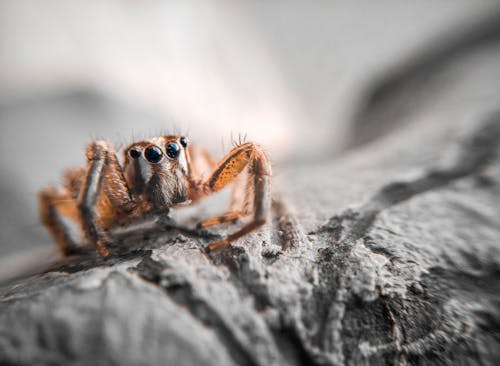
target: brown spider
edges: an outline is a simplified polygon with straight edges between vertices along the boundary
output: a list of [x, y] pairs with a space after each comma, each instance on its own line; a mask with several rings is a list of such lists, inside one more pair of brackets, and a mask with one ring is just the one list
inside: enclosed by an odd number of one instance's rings
[[[267, 154], [260, 146], [249, 142], [234, 147], [217, 165], [206, 151], [188, 143], [184, 136], [167, 135], [131, 144], [123, 152], [123, 168], [119, 162], [114, 149], [105, 141], [92, 142], [86, 149], [87, 169], [74, 169], [66, 172], [62, 189], [46, 188], [39, 193], [39, 200], [41, 221], [47, 228], [64, 255], [76, 254], [84, 244], [94, 245], [101, 256], [108, 256], [111, 241], [110, 228], [125, 224], [135, 218], [148, 214], [159, 215], [168, 213], [170, 208], [182, 204], [189, 204], [217, 191], [234, 182], [230, 211], [225, 214], [200, 222], [199, 227], [206, 227], [233, 221], [253, 213], [253, 219], [236, 232], [208, 246], [208, 251], [220, 248], [263, 225], [266, 221], [270, 207], [270, 187], [271, 165]], [[211, 174], [204, 180], [202, 173], [211, 168]]]

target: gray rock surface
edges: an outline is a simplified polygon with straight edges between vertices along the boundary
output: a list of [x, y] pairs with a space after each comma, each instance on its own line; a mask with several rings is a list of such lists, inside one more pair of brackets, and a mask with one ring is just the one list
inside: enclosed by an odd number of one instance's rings
[[[342, 158], [284, 167], [275, 175], [273, 210], [269, 224], [226, 249], [209, 255], [202, 250], [214, 237], [234, 228], [213, 229], [210, 233], [172, 227], [118, 238], [114, 255], [104, 259], [91, 254], [62, 261], [45, 270], [3, 285], [0, 290], [0, 364], [13, 365], [161, 365], [362, 365], [402, 364], [497, 365], [500, 360], [500, 113], [491, 110], [499, 106], [498, 43], [452, 56], [437, 74], [433, 69], [425, 77], [440, 88], [404, 89], [420, 103], [400, 116], [401, 125], [346, 153]], [[375, 102], [359, 115], [369, 116]], [[384, 99], [384, 108], [390, 111], [388, 99]], [[379, 108], [376, 121], [383, 121]]]

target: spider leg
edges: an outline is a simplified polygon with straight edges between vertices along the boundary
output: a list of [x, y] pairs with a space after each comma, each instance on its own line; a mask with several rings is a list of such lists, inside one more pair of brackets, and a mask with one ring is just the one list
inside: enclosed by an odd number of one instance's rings
[[239, 230], [225, 238], [209, 245], [207, 250], [212, 251], [228, 245], [232, 242], [261, 226], [267, 221], [267, 217], [270, 209], [270, 176], [266, 175], [255, 175], [255, 184], [254, 207], [254, 214], [252, 220], [246, 225]]
[[62, 254], [66, 256], [78, 252], [81, 248], [80, 238], [76, 238], [75, 231], [79, 232], [79, 214], [76, 200], [67, 192], [58, 192], [52, 188], [43, 189], [39, 194], [39, 202], [41, 222], [48, 228], [49, 232], [57, 244]]
[[[190, 166], [190, 174], [191, 182], [194, 182], [194, 187], [191, 191], [190, 197], [191, 201], [196, 201], [206, 195], [203, 189], [203, 184], [198, 183], [203, 180], [203, 173], [212, 170], [216, 167], [216, 162], [210, 154], [209, 152], [195, 145], [190, 145], [188, 150]], [[245, 195], [245, 179], [247, 179], [247, 175], [242, 172], [239, 176], [235, 178], [231, 195], [231, 202], [229, 212], [214, 218], [203, 221], [197, 224], [198, 228], [202, 228], [222, 224], [228, 222], [234, 222], [240, 218], [247, 215], [247, 212], [241, 210], [241, 202]]]
[[229, 211], [226, 213], [216, 217], [201, 221], [198, 225], [199, 228], [204, 228], [218, 225], [230, 222], [235, 222], [239, 219], [248, 215], [250, 207], [249, 203], [250, 193], [252, 193], [252, 182], [248, 182], [250, 175], [244, 170], [233, 182]]
[[83, 229], [88, 239], [95, 244], [100, 255], [105, 256], [109, 254], [108, 246], [111, 240], [105, 230], [119, 217], [120, 211], [125, 212], [131, 210], [133, 202], [125, 180], [123, 172], [119, 164], [113, 149], [109, 147], [107, 142], [104, 141], [92, 142], [87, 148], [86, 153], [88, 164], [84, 182], [78, 198], [78, 206], [81, 216]]
[[230, 212], [222, 216], [202, 222], [202, 225], [211, 226], [207, 224], [217, 224], [224, 220], [234, 219], [251, 214], [249, 207], [252, 202], [253, 210], [253, 217], [251, 221], [234, 233], [208, 246], [207, 250], [211, 251], [226, 246], [233, 241], [241, 237], [254, 230], [265, 223], [270, 209], [270, 185], [271, 167], [269, 159], [265, 151], [258, 146], [252, 143], [244, 143], [231, 151], [219, 164], [203, 186], [206, 194], [219, 191], [230, 183], [234, 182], [247, 167], [248, 181], [246, 187], [247, 195], [244, 206], [242, 210]]
[[198, 224], [199, 229], [200, 228], [204, 228], [218, 225], [229, 222], [234, 222], [240, 218], [246, 216], [247, 214], [246, 212], [242, 211], [231, 211], [216, 217], [210, 219], [204, 220]]

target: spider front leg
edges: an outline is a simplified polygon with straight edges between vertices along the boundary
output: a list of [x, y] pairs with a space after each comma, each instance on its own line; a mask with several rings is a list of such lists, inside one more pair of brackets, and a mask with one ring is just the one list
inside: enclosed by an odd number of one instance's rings
[[[203, 185], [204, 191], [208, 194], [219, 191], [230, 183], [233, 183], [247, 167], [246, 173], [248, 177], [245, 189], [246, 195], [245, 201], [243, 209], [237, 211], [233, 211], [221, 216], [208, 220], [203, 221], [201, 225], [205, 227], [233, 220], [248, 215], [253, 211], [253, 217], [251, 221], [237, 231], [223, 239], [211, 244], [206, 248], [209, 252], [228, 245], [233, 241], [241, 237], [254, 230], [265, 223], [270, 209], [270, 185], [271, 167], [269, 159], [264, 150], [258, 146], [252, 143], [246, 143], [237, 147], [230, 152], [215, 169], [213, 173]], [[248, 206], [253, 206], [251, 210]]]
[[222, 224], [229, 222], [236, 222], [237, 220], [250, 214], [250, 201], [252, 190], [246, 187], [252, 187], [252, 183], [249, 178], [254, 179], [244, 169], [237, 178], [235, 178], [232, 183], [233, 185], [231, 195], [230, 207], [228, 212], [219, 216], [204, 220], [198, 223], [198, 228], [205, 228]]
[[90, 144], [86, 150], [86, 154], [88, 165], [85, 179], [78, 198], [78, 206], [82, 221], [82, 227], [88, 239], [96, 245], [98, 251], [101, 256], [106, 256], [110, 253], [108, 247], [111, 241], [107, 233], [106, 229], [114, 223], [123, 212], [131, 211], [133, 204], [131, 196], [125, 180], [123, 172], [119, 164], [114, 150], [109, 147], [107, 142], [103, 141], [99, 141]]

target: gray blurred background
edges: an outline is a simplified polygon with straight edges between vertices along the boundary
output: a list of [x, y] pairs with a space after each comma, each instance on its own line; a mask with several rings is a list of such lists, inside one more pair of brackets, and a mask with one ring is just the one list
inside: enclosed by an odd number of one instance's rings
[[63, 168], [84, 163], [83, 152], [87, 143], [96, 138], [107, 138], [118, 147], [134, 139], [170, 131], [186, 132], [194, 142], [205, 145], [218, 157], [231, 146], [231, 135], [247, 134], [249, 139], [263, 144], [270, 152], [279, 175], [280, 163], [319, 159], [340, 154], [351, 146], [354, 117], [373, 83], [429, 49], [500, 9], [498, 1], [474, 0], [401, 2], [396, 0], [359, 3], [332, 1], [220, 1], [2, 0], [0, 4], [0, 201], [0, 256], [5, 258], [54, 248], [50, 238], [38, 221], [36, 194], [42, 187], [59, 184]]

